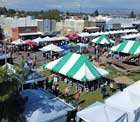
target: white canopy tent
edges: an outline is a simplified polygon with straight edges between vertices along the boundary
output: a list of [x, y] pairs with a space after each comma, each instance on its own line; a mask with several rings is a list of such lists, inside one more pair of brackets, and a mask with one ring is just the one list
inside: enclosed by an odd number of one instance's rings
[[[128, 93], [133, 95], [133, 97], [137, 96], [140, 97], [140, 80], [136, 82], [129, 86], [122, 91], [127, 92], [128, 92]], [[133, 100], [135, 100], [134, 98]], [[138, 100], [138, 99], [137, 98], [137, 100]]]
[[51, 38], [47, 36], [47, 37], [42, 38], [42, 42], [46, 42], [50, 40]]
[[136, 39], [136, 40], [140, 39], [140, 34], [138, 33], [136, 34], [131, 34], [120, 37], [123, 39], [128, 39], [128, 40], [132, 39]]
[[87, 49], [88, 45], [88, 44], [81, 43], [77, 43], [77, 45], [79, 45], [81, 47], [86, 47]]
[[87, 32], [82, 33], [78, 34], [80, 37], [89, 37], [91, 35]]
[[48, 37], [43, 38], [43, 42], [47, 42], [58, 41], [62, 41], [62, 40], [66, 41], [70, 40], [66, 37], [62, 36], [58, 37], [50, 37], [52, 38]]
[[39, 37], [38, 38], [31, 40], [34, 42], [38, 44], [40, 41], [41, 43], [43, 39]]
[[51, 45], [48, 45], [38, 50], [40, 50], [44, 52], [51, 51], [58, 52], [63, 51], [63, 49], [53, 44], [49, 44]]
[[25, 44], [25, 41], [21, 40], [22, 39], [18, 39], [12, 42], [12, 44], [16, 45], [20, 45]]
[[102, 103], [98, 102], [97, 102], [93, 104], [88, 107], [77, 113], [77, 117], [78, 117], [85, 121], [86, 122], [127, 122], [127, 120], [128, 118], [126, 113], [125, 112], [118, 109], [115, 109]]
[[76, 44], [80, 46], [80, 54], [82, 50], [82, 48], [86, 48], [87, 49], [88, 48], [88, 44], [80, 43], [78, 43]]
[[125, 33], [133, 32], [137, 33], [138, 31], [135, 29], [127, 29], [123, 30], [117, 30], [111, 31], [99, 32], [91, 33], [85, 32], [78, 34], [80, 37], [86, 37], [95, 36], [99, 36], [105, 34], [105, 35], [114, 34], [122, 34], [120, 33], [124, 34], [122, 33], [126, 34]]
[[61, 40], [68, 41], [69, 39], [69, 38], [62, 36], [58, 37], [52, 37], [50, 41], [57, 41]]
[[[134, 122], [132, 121], [139, 122], [138, 120], [140, 119], [140, 103], [138, 102], [139, 100], [136, 102], [136, 100], [132, 100], [135, 98], [133, 98], [126, 92], [118, 92], [109, 98], [105, 100], [105, 104], [114, 108], [116, 108], [124, 111], [127, 112], [128, 116], [128, 122]], [[140, 99], [140, 97], [138, 98], [138, 97], [134, 99]]]

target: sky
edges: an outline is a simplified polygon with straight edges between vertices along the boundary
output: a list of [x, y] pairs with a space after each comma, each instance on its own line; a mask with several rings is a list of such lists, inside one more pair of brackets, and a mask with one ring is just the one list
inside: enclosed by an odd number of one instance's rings
[[100, 10], [104, 11], [105, 10], [111, 10], [109, 11], [116, 10], [126, 11], [129, 10], [140, 11], [140, 0], [0, 0], [0, 6], [4, 6], [10, 8], [22, 10], [26, 10], [26, 11], [30, 10], [33, 11], [38, 10], [36, 11], [43, 10], [54, 9], [58, 9], [64, 11], [79, 11], [83, 12], [88, 11]]

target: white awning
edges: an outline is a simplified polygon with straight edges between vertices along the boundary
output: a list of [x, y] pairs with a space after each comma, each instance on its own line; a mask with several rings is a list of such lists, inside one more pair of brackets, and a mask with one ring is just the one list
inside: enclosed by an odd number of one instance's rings
[[137, 38], [135, 39], [140, 38], [140, 34], [138, 33], [136, 34], [131, 34], [120, 37], [123, 39], [132, 39]]
[[30, 33], [19, 33], [19, 36], [25, 36], [38, 35], [43, 35], [43, 33], [41, 32], [34, 32]]

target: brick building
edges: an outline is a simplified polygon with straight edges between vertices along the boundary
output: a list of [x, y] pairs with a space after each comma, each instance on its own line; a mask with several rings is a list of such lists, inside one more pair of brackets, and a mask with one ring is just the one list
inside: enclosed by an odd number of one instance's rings
[[40, 31], [39, 33], [38, 31], [38, 27], [36, 26], [30, 26], [26, 27], [20, 27], [12, 28], [11, 34], [11, 38], [12, 40], [16, 40], [20, 38], [25, 39], [31, 39], [36, 37], [37, 36], [41, 35]]

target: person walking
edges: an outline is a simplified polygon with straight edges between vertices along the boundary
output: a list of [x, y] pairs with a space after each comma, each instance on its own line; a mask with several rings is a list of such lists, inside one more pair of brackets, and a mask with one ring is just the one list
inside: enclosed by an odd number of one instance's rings
[[70, 89], [68, 85], [65, 89], [66, 98], [67, 97], [68, 97], [70, 93]]

